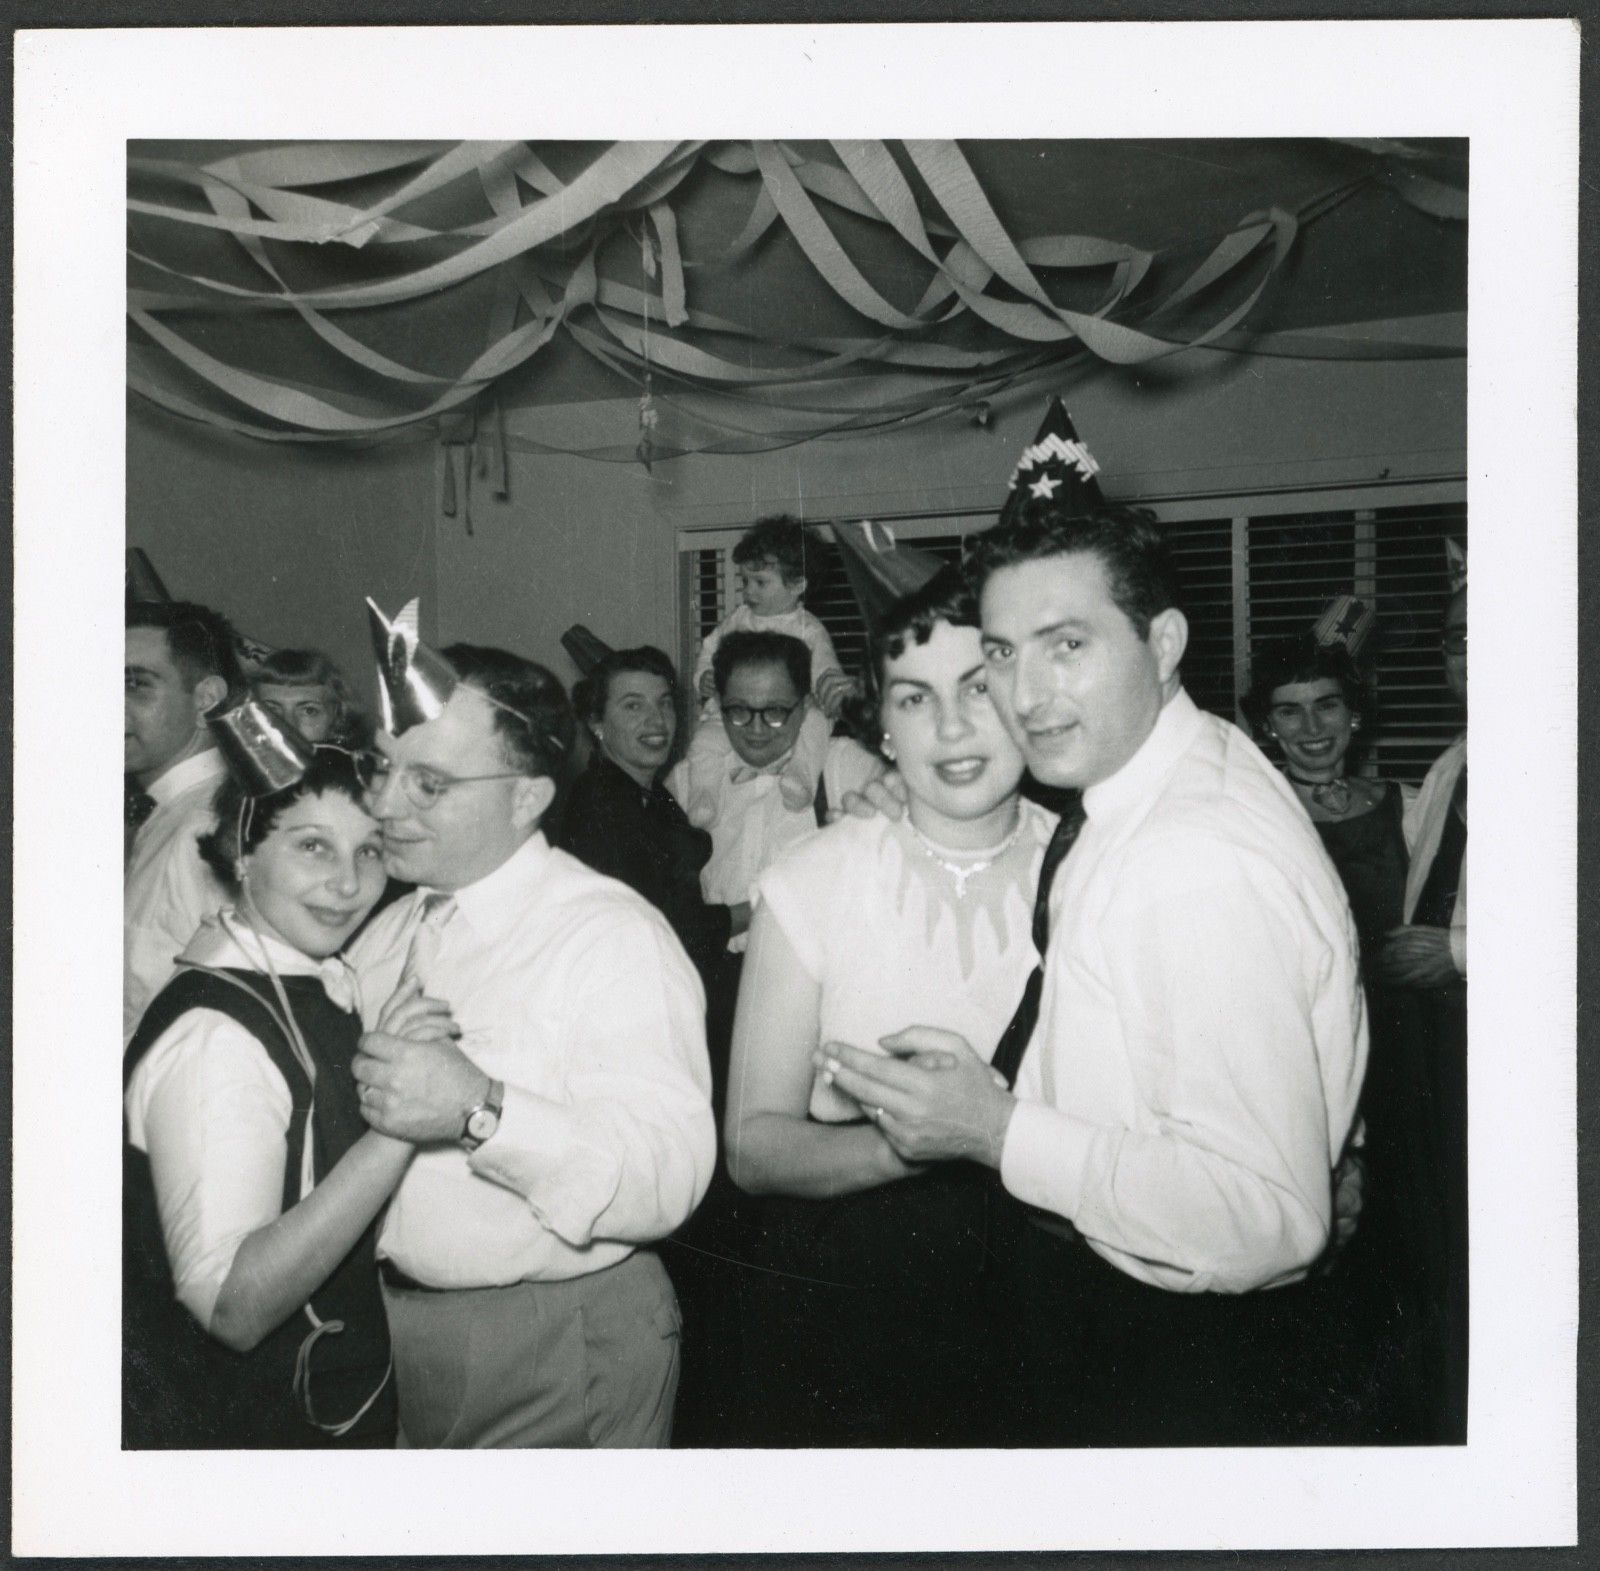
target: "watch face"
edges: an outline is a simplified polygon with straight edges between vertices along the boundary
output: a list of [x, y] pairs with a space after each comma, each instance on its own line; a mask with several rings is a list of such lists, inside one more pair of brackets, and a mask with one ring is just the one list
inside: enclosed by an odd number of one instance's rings
[[472, 1112], [467, 1121], [467, 1134], [469, 1138], [480, 1143], [491, 1137], [498, 1127], [499, 1115], [493, 1108], [479, 1107]]

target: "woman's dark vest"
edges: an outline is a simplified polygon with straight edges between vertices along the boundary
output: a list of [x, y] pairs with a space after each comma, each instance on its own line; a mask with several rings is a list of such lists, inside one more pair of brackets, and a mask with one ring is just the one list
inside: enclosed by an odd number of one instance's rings
[[[209, 1336], [176, 1299], [147, 1156], [124, 1140], [123, 1222], [123, 1448], [131, 1449], [297, 1448], [336, 1444], [373, 1445], [394, 1432], [393, 1380], [341, 1443], [311, 1424], [294, 1389], [296, 1357], [313, 1324], [299, 1310], [248, 1353], [235, 1352]], [[316, 1097], [280, 1025], [270, 981], [256, 972], [229, 970], [254, 998], [220, 976], [183, 968], [149, 1006], [125, 1054], [125, 1079], [172, 1023], [192, 1009], [207, 1008], [229, 1016], [257, 1040], [289, 1087], [293, 1107], [287, 1134], [282, 1208], [298, 1203], [305, 1124], [311, 1119], [314, 1176], [319, 1183], [365, 1130], [350, 1066], [361, 1032], [358, 1020], [329, 1001], [318, 977], [284, 977], [283, 985], [317, 1070]], [[355, 1413], [384, 1376], [389, 1360], [388, 1334], [375, 1272], [375, 1220], [311, 1301], [319, 1320], [344, 1322], [344, 1331], [324, 1333], [310, 1351], [310, 1392], [319, 1421], [338, 1424]]]

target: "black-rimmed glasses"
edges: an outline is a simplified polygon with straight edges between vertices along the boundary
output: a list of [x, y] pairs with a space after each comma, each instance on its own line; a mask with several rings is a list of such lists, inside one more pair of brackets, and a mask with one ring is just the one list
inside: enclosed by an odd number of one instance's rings
[[763, 727], [773, 730], [781, 729], [800, 706], [799, 703], [754, 707], [737, 704], [724, 704], [721, 711], [730, 724], [740, 729], [746, 729], [759, 721]]

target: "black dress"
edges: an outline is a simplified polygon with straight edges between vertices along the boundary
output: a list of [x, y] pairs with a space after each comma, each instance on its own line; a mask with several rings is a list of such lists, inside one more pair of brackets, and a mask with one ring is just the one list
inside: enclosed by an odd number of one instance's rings
[[[311, 1301], [318, 1320], [344, 1325], [319, 1337], [309, 1353], [310, 1397], [320, 1423], [341, 1424], [381, 1387], [380, 1395], [342, 1438], [312, 1424], [295, 1389], [296, 1363], [313, 1323], [297, 1312], [248, 1353], [235, 1352], [207, 1334], [176, 1298], [147, 1156], [125, 1140], [123, 1202], [123, 1448], [128, 1449], [269, 1449], [391, 1445], [396, 1419], [388, 1334], [375, 1265], [376, 1218]], [[268, 980], [256, 972], [229, 969], [224, 975], [184, 968], [149, 1005], [125, 1056], [125, 1079], [165, 1031], [189, 1010], [203, 1008], [227, 1014], [255, 1037], [286, 1081], [292, 1098], [282, 1205], [285, 1211], [300, 1200], [300, 1155], [310, 1119], [314, 1178], [319, 1182], [365, 1132], [351, 1067], [361, 1029], [357, 1018], [331, 1004], [318, 977], [284, 976], [283, 985], [317, 1069], [316, 1095], [277, 1022], [278, 1010]]]

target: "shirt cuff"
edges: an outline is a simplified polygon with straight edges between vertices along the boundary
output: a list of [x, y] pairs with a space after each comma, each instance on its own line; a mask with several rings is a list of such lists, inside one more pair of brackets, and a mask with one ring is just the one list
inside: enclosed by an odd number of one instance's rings
[[570, 1246], [581, 1248], [591, 1243], [595, 1223], [615, 1197], [621, 1178], [621, 1160], [615, 1153], [587, 1138], [580, 1115], [571, 1107], [508, 1085], [500, 1124], [494, 1135], [467, 1157], [472, 1171], [521, 1194], [540, 1223]]
[[1097, 1131], [1093, 1125], [1038, 1102], [1019, 1100], [1009, 1123], [1001, 1153], [1000, 1175], [1005, 1188], [1020, 1200], [1074, 1221], [1081, 1206], [1085, 1169], [1090, 1148]]

